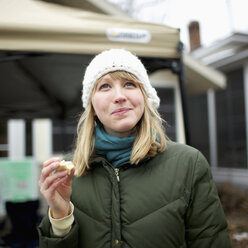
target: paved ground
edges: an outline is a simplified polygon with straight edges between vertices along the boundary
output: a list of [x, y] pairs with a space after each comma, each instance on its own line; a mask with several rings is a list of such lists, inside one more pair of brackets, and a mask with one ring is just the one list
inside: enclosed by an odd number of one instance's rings
[[224, 183], [218, 186], [218, 190], [224, 211], [227, 217], [228, 224], [231, 242], [233, 248], [248, 248], [248, 193], [246, 190], [242, 190], [228, 183]]

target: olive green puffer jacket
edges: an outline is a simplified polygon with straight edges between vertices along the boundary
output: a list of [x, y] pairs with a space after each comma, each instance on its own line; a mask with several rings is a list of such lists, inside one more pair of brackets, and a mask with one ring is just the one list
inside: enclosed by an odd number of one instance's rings
[[109, 248], [113, 247], [134, 248], [225, 248], [231, 247], [227, 230], [227, 224], [216, 190], [208, 163], [200, 152], [193, 148], [183, 145], [170, 142], [166, 151], [153, 158], [146, 159], [137, 166], [126, 164], [122, 165], [120, 169], [116, 170], [102, 157], [94, 157], [91, 161], [91, 171], [87, 174], [73, 180], [73, 191], [71, 199], [75, 207], [74, 213], [75, 221], [70, 232], [64, 237], [55, 237], [51, 235], [49, 219], [45, 216], [39, 228], [40, 240], [40, 247], [59, 248]]

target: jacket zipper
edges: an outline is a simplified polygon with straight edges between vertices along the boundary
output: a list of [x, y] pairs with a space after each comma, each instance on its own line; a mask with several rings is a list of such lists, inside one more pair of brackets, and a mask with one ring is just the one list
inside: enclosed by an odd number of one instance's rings
[[119, 168], [116, 168], [114, 169], [117, 180], [117, 182], [120, 182], [119, 172]]

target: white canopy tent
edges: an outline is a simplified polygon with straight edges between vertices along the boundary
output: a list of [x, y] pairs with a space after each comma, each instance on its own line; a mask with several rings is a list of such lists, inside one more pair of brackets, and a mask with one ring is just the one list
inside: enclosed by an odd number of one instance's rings
[[84, 54], [95, 54], [104, 49], [119, 47], [125, 48], [134, 52], [140, 56], [145, 56], [169, 58], [179, 58], [180, 54], [176, 51], [179, 40], [179, 30], [162, 25], [140, 22], [130, 18], [119, 18], [71, 8], [35, 0], [1, 0], [0, 17], [0, 50], [7, 50], [49, 52]]

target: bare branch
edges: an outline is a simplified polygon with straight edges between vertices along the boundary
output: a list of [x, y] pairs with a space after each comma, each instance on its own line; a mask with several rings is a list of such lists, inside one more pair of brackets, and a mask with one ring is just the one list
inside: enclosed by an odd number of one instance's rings
[[148, 8], [152, 6], [152, 7], [159, 4], [167, 2], [167, 0], [155, 0], [147, 2], [142, 2], [140, 5], [136, 6], [136, 9], [141, 10], [145, 8]]

